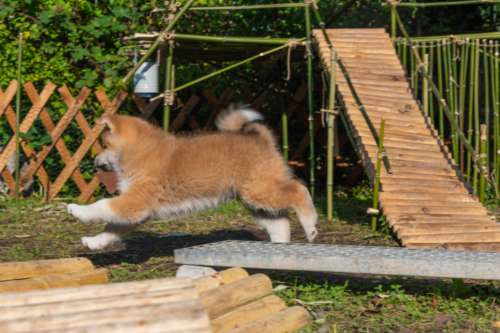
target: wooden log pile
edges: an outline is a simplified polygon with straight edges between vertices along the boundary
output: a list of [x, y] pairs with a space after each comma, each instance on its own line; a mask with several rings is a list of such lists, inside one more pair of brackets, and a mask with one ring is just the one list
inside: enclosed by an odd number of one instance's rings
[[243, 268], [233, 268], [194, 280], [187, 278], [171, 278], [108, 284], [106, 273], [102, 268], [94, 270], [91, 262], [84, 258], [66, 259], [0, 264], [0, 289], [3, 293], [0, 299], [0, 332], [142, 332], [225, 333], [262, 332], [285, 333], [300, 329], [310, 324], [310, 317], [307, 310], [299, 306], [288, 308], [278, 296], [269, 295], [273, 289], [271, 280], [264, 274], [249, 275]]
[[66, 287], [73, 287], [85, 285], [100, 284], [104, 284], [108, 282], [106, 270], [102, 269], [95, 269], [91, 261], [85, 258], [71, 258], [69, 259], [61, 259], [34, 261], [3, 263], [0, 264], [0, 293], [41, 289], [46, 289]]
[[192, 281], [199, 289], [203, 306], [208, 314], [213, 333], [246, 333], [261, 332], [286, 333], [301, 329], [311, 323], [310, 314], [302, 307], [298, 306], [287, 308], [283, 300], [274, 295], [268, 295], [273, 291], [272, 281], [265, 274], [257, 274], [250, 276], [243, 268], [233, 268]]

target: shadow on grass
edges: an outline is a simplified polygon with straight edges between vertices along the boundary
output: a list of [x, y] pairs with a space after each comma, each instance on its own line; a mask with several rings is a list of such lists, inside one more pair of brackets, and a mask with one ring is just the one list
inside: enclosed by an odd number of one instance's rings
[[[179, 236], [163, 237], [165, 238], [151, 236], [151, 234], [143, 232], [136, 232], [133, 239], [127, 239], [101, 252], [82, 254], [81, 256], [90, 259], [95, 265], [104, 266], [126, 263], [133, 264], [140, 264], [148, 261], [153, 257], [172, 257], [174, 254], [174, 250], [199, 245], [228, 240], [262, 241], [263, 239], [258, 237], [255, 233], [244, 230], [232, 230], [225, 229], [214, 231], [204, 235]], [[140, 238], [140, 240], [135, 239]]]

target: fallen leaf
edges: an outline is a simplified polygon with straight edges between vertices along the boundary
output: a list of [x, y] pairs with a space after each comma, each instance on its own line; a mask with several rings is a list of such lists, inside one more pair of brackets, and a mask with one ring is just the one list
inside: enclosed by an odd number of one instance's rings
[[283, 290], [289, 288], [289, 286], [281, 285], [279, 285], [272, 290], [274, 291], [278, 291]]
[[433, 297], [432, 300], [432, 305], [429, 307], [434, 308], [435, 308], [437, 304], [437, 301], [435, 297]]
[[444, 314], [438, 314], [434, 316], [434, 320], [438, 323], [444, 324], [450, 320], [453, 319], [453, 316]]
[[500, 328], [500, 321], [497, 321], [497, 322], [493, 324], [493, 327]]
[[384, 304], [382, 299], [371, 299], [371, 301], [374, 305], [378, 307], [382, 307]]
[[407, 328], [403, 326], [399, 328], [399, 332], [402, 333], [414, 333], [415, 331], [407, 329]]
[[32, 236], [30, 235], [16, 235], [13, 237], [20, 238], [28, 238]]
[[390, 308], [395, 308], [395, 305], [394, 305], [390, 303], [384, 305], [387, 307]]

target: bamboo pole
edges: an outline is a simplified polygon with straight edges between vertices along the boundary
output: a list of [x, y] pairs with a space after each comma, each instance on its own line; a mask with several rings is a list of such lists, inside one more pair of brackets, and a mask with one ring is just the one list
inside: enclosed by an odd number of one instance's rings
[[278, 79], [279, 83], [281, 107], [282, 133], [282, 142], [283, 154], [285, 163], [288, 163], [289, 157], [288, 132], [288, 121], [286, 111], [285, 100], [284, 95], [285, 97], [286, 92], [283, 80], [282, 64], [281, 60], [277, 60], [278, 74]]
[[435, 41], [439, 41], [443, 39], [460, 38], [481, 38], [496, 39], [500, 39], [500, 32], [487, 32], [485, 33], [461, 34], [455, 35], [444, 35], [438, 36], [418, 37], [412, 38], [412, 40], [419, 41], [428, 41], [432, 40]]
[[[474, 85], [474, 98], [475, 132], [475, 152], [472, 156], [477, 155], [480, 149], [479, 114], [479, 46], [479, 39], [477, 39], [475, 49], [475, 62]], [[473, 189], [474, 193], [477, 194], [477, 185], [478, 177], [476, 168], [474, 168]]]
[[495, 81], [495, 59], [493, 55], [493, 42], [491, 39], [489, 42], [490, 50], [489, 48], [491, 73], [490, 77], [491, 81], [492, 102], [493, 120], [493, 152], [492, 157], [490, 160], [490, 164], [492, 158], [493, 169], [492, 174], [496, 175], [497, 167], [498, 138], [499, 124], [498, 113], [496, 107], [498, 97], [496, 94], [496, 87], [499, 83]]
[[[232, 6], [223, 6], [201, 7], [192, 7], [187, 10], [191, 11], [226, 11], [245, 10], [268, 9], [291, 8], [300, 7], [304, 7], [308, 4], [300, 3], [286, 3], [284, 4], [278, 4], [258, 5], [254, 5]], [[167, 8], [158, 8], [153, 12], [165, 12]]]
[[[432, 41], [428, 43], [430, 47], [429, 50], [429, 61], [428, 72], [431, 79], [432, 81], [434, 78], [434, 42]], [[427, 92], [429, 108], [429, 112], [431, 120], [431, 124], [434, 125], [435, 123], [434, 109], [433, 100], [433, 94], [427, 83]]]
[[483, 38], [483, 50], [484, 48], [483, 57], [483, 63], [484, 83], [484, 87], [485, 95], [484, 99], [485, 107], [485, 121], [486, 129], [485, 140], [487, 156], [485, 159], [487, 168], [490, 166], [489, 159], [489, 154], [490, 148], [489, 150], [490, 120], [490, 109], [489, 86], [489, 68], [487, 55], [488, 53], [488, 47], [487, 40]]
[[90, 270], [94, 269], [91, 261], [85, 258], [70, 258], [68, 259], [57, 259], [33, 261], [14, 262], [0, 263], [0, 281], [23, 279], [59, 274]]
[[396, 37], [397, 32], [396, 19], [393, 7], [391, 7], [391, 37]]
[[[460, 127], [462, 131], [465, 131], [465, 94], [466, 84], [468, 57], [469, 43], [462, 43], [461, 48], [461, 55], [460, 70], [459, 101], [459, 111]], [[460, 169], [463, 175], [465, 173], [465, 152], [462, 140], [460, 142]]]
[[331, 71], [330, 76], [329, 99], [329, 111], [326, 116], [327, 118], [328, 129], [327, 142], [327, 217], [330, 221], [333, 217], [333, 188], [334, 166], [333, 156], [335, 115], [334, 112], [335, 105], [336, 83], [336, 72], [335, 67], [336, 53], [335, 49], [331, 49], [330, 65]]
[[[470, 53], [470, 63], [469, 86], [469, 92], [468, 115], [468, 138], [469, 142], [472, 142], [472, 135], [474, 131], [473, 128], [473, 118], [474, 112], [473, 114], [474, 92], [474, 80], [475, 58], [475, 42], [472, 38], [471, 42]], [[470, 183], [472, 178], [471, 171], [471, 164], [472, 154], [469, 152], [467, 152], [467, 182]]]
[[173, 52], [173, 47], [169, 45], [167, 47], [167, 57], [165, 67], [166, 74], [165, 77], [165, 82], [164, 103], [163, 128], [164, 132], [169, 132], [170, 117], [171, 105], [170, 105], [172, 98], [171, 94], [172, 94], [171, 90], [172, 86], [172, 74]]
[[109, 283], [106, 270], [102, 269], [93, 269], [91, 270], [79, 271], [75, 272], [37, 277], [28, 279], [14, 280], [0, 282], [0, 293], [7, 292], [14, 292], [32, 290], [47, 289], [78, 286]]
[[[161, 38], [158, 38], [148, 50], [144, 56], [140, 59], [134, 67], [122, 80], [123, 84], [126, 84], [138, 69], [156, 50], [161, 43]], [[165, 35], [170, 31], [171, 31], [174, 26], [180, 18], [191, 6], [195, 0], [188, 0], [184, 6], [170, 22], [163, 32], [163, 35]]]
[[[463, 0], [465, 1], [445, 2], [420, 3], [401, 2], [397, 2], [397, 6], [402, 7], [408, 7], [425, 8], [429, 7], [452, 6], [464, 5], [477, 4], [489, 4], [500, 3], [500, 0]], [[391, 3], [387, 2], [382, 4], [382, 6], [391, 6]]]
[[[483, 158], [485, 161], [485, 165], [487, 162], [487, 127], [485, 124], [481, 124], [481, 155], [477, 158]], [[486, 178], [485, 180], [484, 172], [483, 171], [480, 175], [479, 194], [479, 200], [483, 205], [485, 202], [485, 184]]]
[[[276, 52], [289, 46], [289, 43], [283, 45], [265, 52], [261, 53], [258, 55], [254, 56], [232, 65], [226, 67], [222, 69], [210, 74], [192, 81], [181, 86], [174, 88], [171, 92], [176, 92], [195, 84], [215, 76], [247, 63], [262, 57], [269, 54]], [[304, 41], [305, 37], [295, 41], [299, 42]], [[301, 104], [298, 101], [297, 104]]]
[[[452, 113], [443, 99], [438, 89], [434, 83], [430, 80], [428, 75], [424, 68], [420, 68], [420, 72], [429, 80], [429, 83], [436, 97], [440, 102], [443, 106], [443, 110], [446, 114], [451, 123], [454, 130], [458, 133], [460, 140], [463, 140], [465, 148], [472, 153], [474, 150], [470, 143], [467, 140], [465, 136], [461, 130], [460, 130], [459, 126], [455, 121]], [[396, 18], [401, 31], [407, 40], [411, 43], [411, 39], [405, 29], [400, 17], [396, 11]], [[418, 52], [413, 48], [411, 49], [417, 58], [418, 63], [420, 64], [423, 62], [418, 57]], [[483, 163], [478, 159], [476, 163], [480, 170], [483, 170]]]
[[[410, 52], [411, 75], [411, 87], [413, 90], [415, 96], [418, 100], [418, 97], [417, 90], [415, 90], [416, 85], [415, 84], [415, 58], [412, 52], [411, 54]], [[413, 43], [409, 46], [411, 50], [413, 47], [414, 43], [412, 42]]]
[[278, 38], [248, 37], [226, 37], [208, 36], [176, 33], [172, 35], [173, 40], [184, 41], [193, 41], [215, 43], [221, 43], [225, 44], [229, 43], [246, 44], [254, 44], [277, 45], [281, 45], [287, 43], [289, 39], [285, 38]]
[[[438, 41], [437, 44], [437, 61], [438, 69], [437, 67], [438, 79], [439, 92], [442, 96], [443, 92], [442, 71], [442, 64], [441, 47]], [[441, 139], [442, 140], [444, 141], [445, 137], [444, 126], [444, 118], [443, 109], [441, 103], [440, 104], [438, 100], [439, 114], [439, 126], [440, 130], [439, 131]]]
[[358, 158], [361, 162], [362, 159], [360, 154], [355, 140], [351, 132], [350, 127], [344, 114], [341, 110], [339, 113], [347, 134], [350, 142], [355, 151]]
[[408, 66], [407, 65], [407, 52], [408, 46], [405, 39], [402, 40], [403, 46], [403, 65], [405, 70], [407, 70]]
[[376, 172], [374, 186], [373, 210], [378, 212], [376, 214], [374, 213], [372, 217], [372, 231], [375, 231], [377, 226], [377, 218], [379, 214], [378, 205], [378, 199], [380, 179], [381, 165], [383, 150], [383, 143], [385, 124], [385, 119], [382, 119], [381, 123], [380, 132], [380, 139], [378, 147], [378, 154], [377, 159]]
[[18, 68], [17, 83], [16, 106], [16, 130], [15, 135], [16, 145], [15, 168], [15, 202], [18, 213], [20, 209], [19, 200], [19, 189], [20, 167], [20, 163], [19, 159], [20, 153], [19, 132], [20, 128], [20, 119], [21, 97], [21, 81], [22, 59], [22, 49], [23, 37], [24, 33], [20, 31], [19, 35], [18, 50]]
[[[312, 54], [310, 48], [311, 42], [311, 38], [310, 31], [311, 33], [310, 14], [310, 6], [306, 6], [305, 9], [306, 33], [307, 45], [306, 43], [307, 54], [308, 88], [309, 123], [310, 143], [310, 185], [311, 196], [314, 200], [314, 188], [315, 178], [314, 171], [315, 173], [314, 161], [314, 116], [313, 105], [312, 74]], [[336, 70], [332, 67], [332, 71]]]
[[[499, 52], [498, 43], [499, 42], [495, 41], [495, 77], [494, 79], [496, 83], [495, 87], [495, 91], [494, 91], [496, 98], [495, 106], [496, 118], [500, 117], [499, 112], [500, 114], [500, 90], [499, 85], [500, 87], [499, 76]], [[500, 171], [500, 151], [499, 153], [500, 147], [500, 118], [499, 120], [499, 125], [496, 126], [498, 135], [496, 140], [497, 142], [497, 148], [498, 148], [495, 152], [497, 160], [497, 167]], [[496, 188], [500, 187], [500, 178], [498, 174], [495, 175]]]
[[[429, 95], [428, 90], [428, 82], [426, 78], [423, 78], [422, 87], [422, 93], [423, 107], [425, 116], [429, 117], [429, 106], [428, 99]], [[429, 55], [425, 53], [424, 58], [425, 68], [428, 72], [429, 64]]]
[[[460, 125], [460, 115], [458, 109], [458, 89], [456, 81], [458, 79], [457, 72], [457, 57], [458, 59], [457, 50], [457, 44], [456, 39], [453, 39], [452, 46], [452, 52], [450, 52], [450, 61], [451, 59], [450, 67], [451, 73], [453, 77], [452, 86], [451, 84], [453, 99], [453, 108], [455, 115], [455, 120], [458, 121], [461, 132], [464, 129]], [[459, 151], [460, 141], [456, 133], [455, 134], [455, 160], [457, 164], [460, 168], [460, 155]]]

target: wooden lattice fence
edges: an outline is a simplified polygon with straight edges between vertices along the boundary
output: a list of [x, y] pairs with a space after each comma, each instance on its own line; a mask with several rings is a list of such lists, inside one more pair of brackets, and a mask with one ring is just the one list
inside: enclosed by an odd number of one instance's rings
[[[75, 98], [66, 86], [58, 88], [52, 83], [48, 82], [39, 94], [30, 81], [22, 86], [32, 105], [20, 122], [20, 145], [23, 153], [27, 156], [28, 165], [20, 176], [20, 189], [23, 190], [33, 176], [37, 177], [44, 190], [46, 202], [57, 198], [65, 184], [71, 179], [78, 190], [78, 201], [91, 203], [95, 200], [94, 195], [100, 184], [98, 178], [93, 175], [84, 177], [79, 167], [82, 162], [100, 152], [102, 148], [98, 141], [99, 136], [104, 128], [102, 125], [91, 124], [82, 111], [84, 104], [96, 98], [104, 113], [111, 114], [116, 113], [127, 97], [127, 92], [119, 91], [111, 102], [103, 90], [92, 91], [84, 86]], [[201, 99], [194, 93], [185, 103], [177, 97], [176, 107], [179, 111], [170, 126], [170, 132], [178, 132], [185, 123], [193, 130], [201, 129], [212, 130], [217, 116], [228, 104], [235, 90], [228, 86], [218, 98], [210, 89], [205, 89], [202, 94], [214, 109], [203, 128], [191, 114]], [[290, 146], [290, 165], [295, 167], [305, 179], [309, 179], [310, 171], [307, 161], [303, 156], [309, 146], [308, 115], [301, 105], [291, 102], [287, 104], [286, 112], [289, 120], [296, 116], [304, 126], [304, 135], [297, 147]], [[13, 80], [5, 91], [0, 88], [0, 121], [4, 115], [13, 133], [15, 133], [16, 115], [12, 106], [18, 81]], [[7, 166], [8, 161], [15, 155], [15, 136], [11, 135], [0, 156], [0, 174], [9, 188], [9, 196], [14, 197], [15, 181]], [[33, 148], [24, 137], [36, 121], [42, 122], [45, 132], [50, 134], [50, 142], [37, 149]], [[148, 104], [136, 94], [132, 94], [131, 98], [141, 113], [140, 117], [158, 125], [153, 113], [163, 104], [160, 98]], [[338, 153], [335, 157], [336, 166], [348, 177], [344, 185], [351, 185], [363, 171], [361, 163], [351, 169]], [[269, 93], [265, 91], [256, 97], [248, 87], [243, 87], [240, 92], [244, 99], [251, 104], [251, 108], [264, 112], [263, 105]], [[53, 93], [58, 94], [68, 109], [57, 119], [53, 119], [47, 109], [47, 104]], [[81, 131], [82, 140], [79, 145], [70, 150], [63, 137], [69, 130], [70, 122]], [[48, 156], [56, 151], [60, 156], [62, 168], [55, 178], [53, 170], [47, 170], [48, 166], [43, 165]], [[316, 143], [326, 148], [326, 138], [321, 129], [321, 118], [317, 117], [314, 126]], [[307, 93], [307, 86], [304, 82], [293, 95], [287, 94], [299, 103]], [[282, 132], [282, 125], [279, 121], [273, 129], [277, 137], [281, 142]], [[316, 179], [320, 182], [324, 180], [326, 168], [322, 168], [317, 172]], [[339, 139], [339, 149], [346, 143], [347, 137], [344, 132]]]

